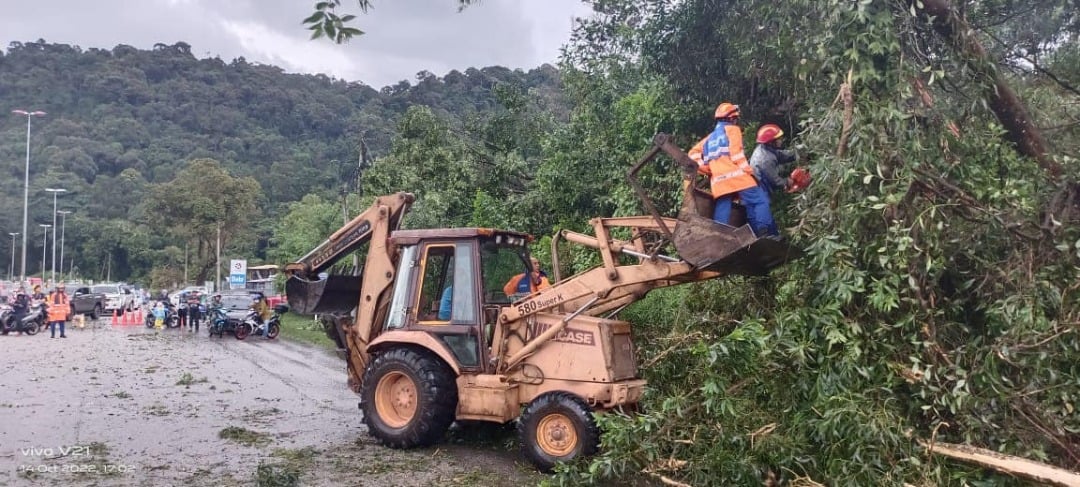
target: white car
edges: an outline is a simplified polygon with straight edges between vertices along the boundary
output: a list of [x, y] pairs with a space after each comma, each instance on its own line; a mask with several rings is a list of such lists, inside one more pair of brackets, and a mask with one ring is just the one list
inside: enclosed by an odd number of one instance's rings
[[96, 293], [101, 293], [105, 295], [105, 306], [104, 311], [109, 312], [115, 310], [118, 315], [123, 315], [125, 312], [134, 310], [136, 306], [135, 301], [135, 297], [130, 288], [117, 284], [101, 284], [92, 286], [91, 292]]
[[198, 291], [200, 295], [209, 297], [210, 295], [207, 288], [202, 286], [188, 286], [172, 293], [169, 295], [170, 300], [174, 306], [180, 306], [180, 302], [181, 296], [185, 296], [192, 291]]

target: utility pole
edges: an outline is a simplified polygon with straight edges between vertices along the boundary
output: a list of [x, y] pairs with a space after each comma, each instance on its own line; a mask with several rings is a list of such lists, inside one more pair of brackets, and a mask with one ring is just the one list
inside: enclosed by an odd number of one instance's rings
[[217, 228], [216, 251], [216, 263], [215, 288], [215, 292], [220, 292], [220, 287], [221, 280], [220, 276], [221, 264], [221, 225], [222, 224], [218, 223]]
[[[61, 216], [61, 229], [61, 250], [60, 267], [61, 279], [63, 278], [64, 256], [64, 240], [66, 225], [66, 215], [72, 213], [72, 211], [61, 210], [59, 211], [55, 212]], [[55, 251], [55, 242], [54, 244], [54, 253]], [[55, 236], [55, 229], [54, 231], [54, 238]]]
[[185, 243], [184, 254], [184, 271], [183, 280], [185, 287], [188, 283], [188, 245], [189, 244]]
[[52, 226], [53, 230], [52, 245], [52, 263], [51, 267], [52, 271], [52, 282], [55, 287], [56, 281], [56, 235], [55, 228], [57, 213], [57, 194], [66, 192], [68, 190], [61, 188], [45, 188], [45, 192], [51, 192], [54, 196], [54, 210], [52, 216]]
[[25, 282], [26, 270], [26, 260], [27, 238], [28, 232], [27, 228], [28, 222], [28, 201], [30, 150], [30, 138], [31, 118], [34, 116], [43, 116], [47, 113], [43, 111], [14, 110], [11, 112], [20, 115], [27, 116], [26, 156], [24, 184], [24, 194], [22, 240], [21, 265], [20, 282]]
[[48, 241], [48, 230], [53, 225], [47, 224], [40, 224], [38, 225], [44, 229], [43, 246], [42, 268], [41, 272], [42, 276], [41, 280], [43, 289], [45, 286], [46, 266], [47, 262], [46, 257], [47, 257]]
[[9, 281], [14, 281], [14, 275], [15, 251], [16, 245], [15, 238], [21, 234], [17, 232], [11, 232], [8, 234], [12, 236], [12, 248], [11, 265], [9, 269]]

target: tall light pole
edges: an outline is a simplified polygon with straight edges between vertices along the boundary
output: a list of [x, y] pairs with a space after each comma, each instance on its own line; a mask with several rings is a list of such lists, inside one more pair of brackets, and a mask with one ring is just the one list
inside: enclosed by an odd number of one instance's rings
[[26, 159], [24, 185], [24, 207], [23, 218], [21, 264], [20, 281], [25, 281], [27, 236], [28, 212], [29, 165], [30, 149], [30, 121], [33, 116], [45, 116], [46, 112], [40, 111], [12, 110], [14, 114], [27, 116], [27, 130]]
[[15, 237], [21, 234], [17, 232], [9, 232], [12, 238], [12, 249], [11, 264], [9, 270], [9, 281], [13, 279], [13, 274], [15, 259]]
[[47, 260], [46, 259], [48, 243], [48, 229], [53, 225], [47, 224], [39, 224], [45, 231], [43, 238], [43, 246], [42, 269], [42, 280], [44, 284], [46, 264]]
[[[62, 210], [56, 212], [61, 216], [62, 227], [61, 234], [61, 251], [60, 266], [61, 278], [63, 273], [64, 255], [64, 239], [66, 227], [66, 215], [72, 213], [72, 211]], [[55, 236], [55, 230], [54, 232], [54, 238]]]
[[[54, 196], [54, 209], [52, 217], [53, 221], [51, 226], [55, 229], [57, 209], [57, 197], [59, 193], [65, 192], [68, 190], [61, 188], [45, 188], [45, 192], [51, 192]], [[52, 257], [51, 261], [52, 263], [51, 267], [52, 271], [52, 281], [55, 286], [56, 282], [56, 239], [55, 230], [53, 231], [52, 246]]]

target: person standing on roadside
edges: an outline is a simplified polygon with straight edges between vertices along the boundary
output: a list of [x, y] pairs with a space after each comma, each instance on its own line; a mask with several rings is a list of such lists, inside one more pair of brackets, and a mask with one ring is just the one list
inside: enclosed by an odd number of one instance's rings
[[65, 325], [71, 310], [71, 305], [68, 297], [65, 291], [65, 285], [62, 283], [57, 285], [47, 298], [48, 308], [48, 320], [50, 324], [51, 334], [51, 338], [55, 338], [57, 325], [59, 324], [61, 338], [66, 338], [65, 329]]
[[191, 331], [198, 332], [200, 323], [201, 315], [200, 305], [201, 305], [199, 291], [191, 291], [187, 297], [187, 312], [188, 330]]

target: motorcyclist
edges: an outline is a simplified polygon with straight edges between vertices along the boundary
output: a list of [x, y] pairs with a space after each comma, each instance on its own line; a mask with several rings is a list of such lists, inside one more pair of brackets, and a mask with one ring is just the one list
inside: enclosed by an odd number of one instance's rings
[[223, 308], [222, 298], [221, 294], [214, 294], [208, 308], [209, 312], [212, 313], [217, 310]]
[[[261, 293], [257, 293], [253, 295], [253, 301], [251, 307], [255, 312], [255, 319], [258, 325], [259, 326], [263, 326], [266, 322], [270, 315], [270, 308], [265, 296]], [[266, 330], [262, 333], [266, 336]]]
[[31, 296], [26, 291], [24, 287], [20, 286], [17, 291], [12, 303], [12, 318], [17, 325], [23, 318], [29, 314], [31, 306]]

